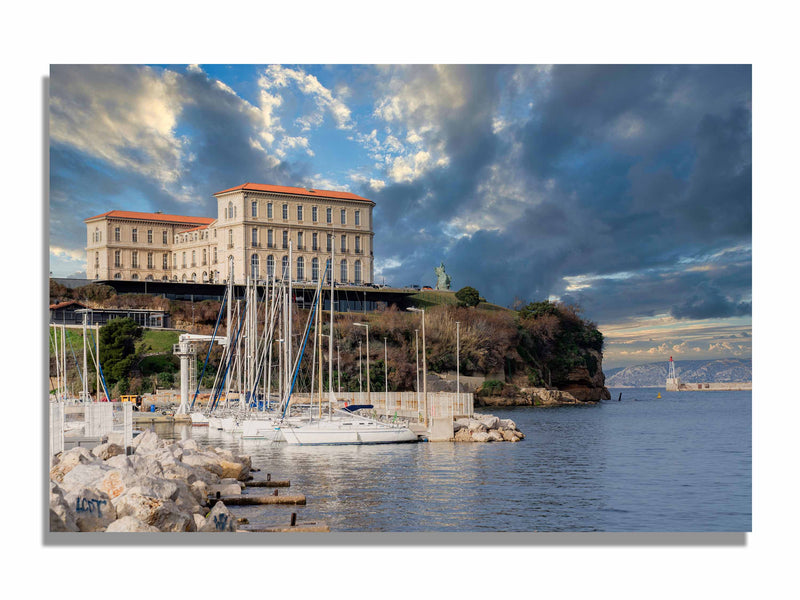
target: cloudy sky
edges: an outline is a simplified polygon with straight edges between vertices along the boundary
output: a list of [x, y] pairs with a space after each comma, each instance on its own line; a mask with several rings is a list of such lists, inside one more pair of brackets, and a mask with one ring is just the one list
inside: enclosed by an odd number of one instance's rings
[[212, 193], [246, 182], [278, 184], [351, 191], [374, 200], [376, 280], [398, 285], [435, 283], [433, 268], [444, 261], [455, 290], [469, 284], [498, 305], [554, 298], [579, 305], [606, 335], [606, 368], [668, 359], [751, 356], [752, 251], [751, 70], [750, 66], [580, 66], [202, 65], [52, 66], [49, 79], [50, 193], [50, 269], [56, 277], [84, 272], [85, 218], [114, 208], [216, 217]]

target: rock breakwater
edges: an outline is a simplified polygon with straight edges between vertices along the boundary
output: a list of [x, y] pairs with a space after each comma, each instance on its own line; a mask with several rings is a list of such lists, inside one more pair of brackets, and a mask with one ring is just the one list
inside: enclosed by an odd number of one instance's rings
[[454, 442], [518, 442], [526, 437], [517, 427], [514, 421], [510, 419], [501, 419], [493, 415], [482, 415], [476, 414], [471, 418], [462, 418], [454, 420]]
[[153, 431], [145, 431], [132, 441], [133, 454], [127, 455], [122, 447], [115, 444], [101, 444], [90, 451], [80, 446], [62, 453], [50, 471], [50, 532], [177, 532], [236, 531], [236, 519], [222, 502], [217, 502], [209, 512], [208, 498], [218, 493], [228, 495], [241, 494], [245, 480], [250, 479], [251, 461], [248, 456], [239, 456], [220, 448], [201, 448], [193, 439], [170, 442], [160, 439]]

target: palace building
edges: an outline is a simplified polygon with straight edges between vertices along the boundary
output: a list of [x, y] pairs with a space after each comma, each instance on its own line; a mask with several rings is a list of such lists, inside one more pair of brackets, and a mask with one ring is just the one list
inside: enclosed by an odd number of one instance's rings
[[[281, 277], [290, 272], [293, 281], [316, 282], [323, 275], [334, 251], [333, 279], [338, 283], [359, 285], [373, 282], [373, 241], [372, 210], [376, 203], [352, 193], [260, 184], [247, 183], [213, 194], [217, 201], [217, 218], [209, 218], [113, 210], [87, 219], [87, 278], [97, 280], [133, 280], [208, 283], [227, 282], [229, 257], [233, 258], [233, 281], [241, 284], [249, 277], [256, 280]], [[288, 249], [291, 242], [291, 266]]]

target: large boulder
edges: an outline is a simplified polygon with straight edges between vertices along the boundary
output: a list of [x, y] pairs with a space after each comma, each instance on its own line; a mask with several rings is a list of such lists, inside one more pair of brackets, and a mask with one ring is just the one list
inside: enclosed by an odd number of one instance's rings
[[471, 435], [474, 442], [487, 442], [492, 441], [488, 432], [484, 431], [477, 431]]
[[65, 494], [65, 500], [69, 510], [74, 517], [75, 522], [81, 532], [89, 532], [104, 531], [108, 525], [117, 518], [116, 510], [107, 494], [96, 489], [88, 487], [77, 487]]
[[469, 430], [470, 429], [464, 428], [460, 428], [455, 434], [454, 440], [457, 442], [472, 442], [472, 435]]
[[517, 428], [516, 424], [513, 420], [509, 419], [500, 419], [499, 422], [499, 428], [508, 429], [509, 429], [513, 430]]
[[105, 461], [112, 457], [125, 454], [125, 450], [122, 446], [112, 443], [105, 443], [99, 445], [92, 449], [92, 454], [98, 458]]
[[147, 454], [155, 451], [162, 446], [162, 442], [156, 433], [150, 429], [133, 438], [131, 446], [136, 454]]
[[471, 433], [480, 432], [485, 432], [487, 429], [486, 425], [481, 421], [477, 419], [469, 419], [468, 429]]
[[479, 421], [485, 426], [487, 430], [495, 429], [498, 427], [500, 419], [493, 415], [484, 415], [479, 418]]
[[116, 504], [117, 517], [133, 516], [147, 524], [155, 527], [160, 531], [176, 532], [191, 531], [196, 531], [196, 526], [192, 513], [182, 510], [171, 500], [161, 499], [143, 495], [132, 490], [117, 499]]
[[494, 429], [493, 429], [488, 432], [489, 440], [490, 441], [504, 441], [504, 437], [503, 436], [498, 430]]
[[75, 521], [75, 513], [70, 508], [65, 499], [64, 492], [58, 485], [51, 481], [50, 486], [49, 506], [50, 510], [50, 532], [75, 532], [79, 531], [78, 525]]
[[71, 471], [75, 467], [80, 464], [88, 464], [99, 460], [90, 451], [83, 447], [76, 447], [61, 454], [58, 460], [50, 470], [50, 479], [59, 483], [63, 481], [65, 475]]
[[61, 486], [67, 493], [80, 488], [93, 486], [94, 483], [102, 478], [110, 471], [115, 470], [101, 461], [97, 460], [97, 462], [91, 463], [83, 463], [79, 464], [70, 470], [62, 479]]
[[217, 502], [206, 518], [203, 525], [198, 531], [203, 532], [232, 532], [236, 531], [235, 524], [235, 518], [230, 512], [223, 502]]
[[219, 477], [223, 477], [224, 470], [221, 464], [221, 459], [212, 453], [205, 452], [189, 455], [184, 455], [182, 463], [201, 468]]
[[131, 516], [125, 516], [112, 522], [105, 530], [107, 533], [130, 532], [159, 532], [159, 529], [153, 526], [147, 524], [138, 518]]
[[152, 455], [135, 455], [132, 461], [134, 469], [138, 475], [159, 478], [163, 477], [163, 468], [160, 462]]

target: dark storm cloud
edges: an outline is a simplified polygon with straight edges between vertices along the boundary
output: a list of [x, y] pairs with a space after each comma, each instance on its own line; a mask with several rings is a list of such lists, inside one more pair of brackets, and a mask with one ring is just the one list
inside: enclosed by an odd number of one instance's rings
[[[751, 240], [751, 78], [748, 66], [622, 66], [553, 67], [543, 91], [540, 86], [529, 117], [495, 136], [489, 135], [489, 108], [497, 105], [501, 89], [485, 85], [492, 80], [492, 67], [485, 67], [474, 91], [484, 107], [477, 119], [455, 112], [444, 130], [448, 149], [471, 149], [452, 153], [449, 167], [427, 175], [410, 185], [388, 187], [375, 199], [392, 218], [376, 238], [376, 248], [391, 256], [413, 256], [400, 267], [386, 271], [386, 275], [432, 283], [434, 266], [443, 259], [456, 287], [475, 285], [490, 299], [507, 306], [514, 298], [541, 299], [552, 293], [582, 302], [594, 320], [669, 312], [680, 318], [741, 315], [749, 312], [749, 251], [742, 267], [725, 269], [726, 277], [697, 272], [663, 278], [663, 268], [679, 269], [683, 257], [710, 254]], [[479, 187], [493, 162], [512, 167], [518, 182], [531, 189], [530, 203], [499, 231], [481, 231], [452, 243], [445, 230], [430, 223], [449, 218], [485, 201]], [[610, 274], [631, 271], [636, 277], [593, 280], [590, 288], [567, 294], [563, 277]], [[409, 248], [408, 242], [423, 228], [433, 239], [426, 245]], [[513, 143], [522, 148], [522, 159], [509, 151]]]

